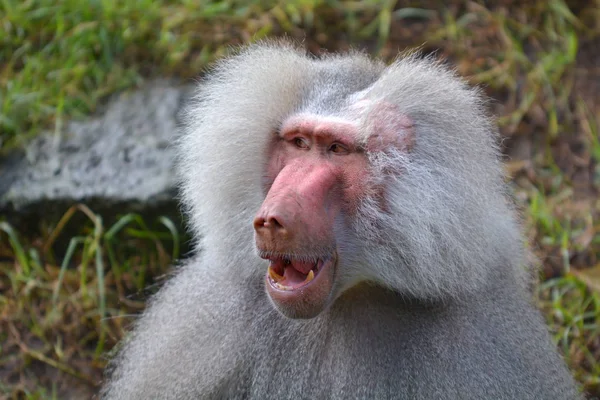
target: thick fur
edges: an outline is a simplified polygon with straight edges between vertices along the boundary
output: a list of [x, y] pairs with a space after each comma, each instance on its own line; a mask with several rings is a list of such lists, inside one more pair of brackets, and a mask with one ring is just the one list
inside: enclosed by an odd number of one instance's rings
[[[387, 67], [358, 53], [314, 59], [289, 44], [269, 42], [248, 47], [218, 64], [200, 88], [180, 145], [183, 201], [201, 249], [156, 296], [114, 362], [102, 397], [109, 399], [324, 399], [328, 398], [475, 399], [578, 399], [574, 382], [559, 357], [526, 288], [521, 234], [507, 195], [496, 145], [497, 133], [485, 113], [480, 95], [437, 62], [408, 55]], [[415, 145], [409, 153], [392, 150], [369, 155], [373, 179], [386, 186], [384, 209], [376, 198], [365, 198], [355, 217], [336, 225], [339, 249], [338, 299], [318, 317], [308, 320], [287, 320], [269, 304], [263, 281], [268, 263], [255, 255], [252, 219], [265, 198], [264, 175], [269, 142], [285, 118], [300, 112], [345, 117], [349, 105], [357, 98], [391, 103], [415, 122]], [[361, 120], [364, 136], [370, 131], [367, 118]]]

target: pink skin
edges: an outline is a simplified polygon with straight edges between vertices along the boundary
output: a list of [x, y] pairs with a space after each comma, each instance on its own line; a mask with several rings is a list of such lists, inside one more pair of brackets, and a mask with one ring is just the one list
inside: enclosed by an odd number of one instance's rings
[[[337, 246], [333, 228], [335, 219], [341, 214], [348, 216], [355, 215], [359, 202], [367, 193], [369, 189], [365, 184], [369, 169], [368, 160], [364, 150], [356, 143], [358, 128], [354, 123], [324, 117], [303, 115], [292, 117], [284, 123], [279, 135], [271, 145], [266, 174], [268, 193], [254, 220], [256, 245], [262, 257], [271, 261], [265, 280], [267, 292], [276, 308], [285, 315], [292, 318], [311, 318], [320, 313], [329, 303], [338, 269]], [[369, 144], [375, 144], [373, 151], [381, 151], [378, 147], [391, 145], [395, 140], [400, 148], [398, 131], [388, 121], [385, 126], [375, 125], [378, 131]], [[393, 123], [402, 124], [409, 120], [391, 113]], [[378, 113], [390, 113], [384, 104]]]
[[[409, 152], [414, 145], [415, 139], [413, 121], [408, 117], [398, 113], [395, 105], [388, 103], [379, 103], [369, 114], [369, 119], [373, 121], [370, 135], [368, 140], [367, 147], [367, 151], [382, 151], [391, 146], [393, 146], [405, 152]], [[392, 134], [396, 132], [400, 134]]]

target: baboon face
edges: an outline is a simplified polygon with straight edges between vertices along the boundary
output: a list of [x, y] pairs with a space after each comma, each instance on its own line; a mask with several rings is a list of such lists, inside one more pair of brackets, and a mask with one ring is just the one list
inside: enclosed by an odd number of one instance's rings
[[[410, 119], [395, 112], [394, 108], [387, 104], [367, 104], [363, 101], [350, 105], [351, 117], [344, 118], [309, 115], [296, 115], [287, 119], [274, 137], [270, 147], [266, 176], [266, 197], [254, 220], [256, 245], [260, 256], [270, 261], [265, 280], [267, 292], [276, 308], [286, 316], [294, 318], [311, 318], [320, 313], [334, 297], [336, 278], [344, 273], [344, 262], [338, 255], [341, 237], [346, 237], [349, 232], [338, 233], [339, 229], [347, 229], [346, 224], [356, 218], [359, 205], [366, 196], [373, 195], [383, 196], [383, 192], [369, 175], [373, 172], [369, 164], [369, 153], [384, 151], [390, 147], [408, 152], [412, 142], [412, 129]], [[370, 127], [365, 135], [365, 125]]]

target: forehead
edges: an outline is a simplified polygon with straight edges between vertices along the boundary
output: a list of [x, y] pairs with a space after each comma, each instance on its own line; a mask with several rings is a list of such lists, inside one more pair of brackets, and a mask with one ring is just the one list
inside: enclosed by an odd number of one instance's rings
[[345, 60], [334, 60], [332, 61], [319, 63], [317, 77], [312, 83], [311, 88], [307, 94], [300, 112], [309, 114], [335, 116], [335, 115], [344, 116], [350, 104], [352, 104], [357, 94], [363, 91], [373, 84], [380, 77], [380, 72], [378, 71], [364, 69], [361, 65], [353, 65]]
[[295, 115], [289, 118], [283, 123], [279, 134], [284, 137], [295, 134], [318, 136], [325, 138], [347, 141], [353, 141], [357, 139], [358, 127], [357, 123], [354, 121], [334, 116], [326, 116], [302, 113]]

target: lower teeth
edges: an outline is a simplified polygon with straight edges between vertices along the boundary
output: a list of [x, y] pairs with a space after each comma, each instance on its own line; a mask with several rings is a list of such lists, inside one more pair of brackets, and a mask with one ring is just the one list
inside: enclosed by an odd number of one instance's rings
[[[282, 290], [293, 290], [294, 287], [281, 284], [282, 283], [278, 283], [283, 280], [285, 277], [278, 274], [270, 267], [268, 269], [268, 273], [271, 280], [276, 287]], [[307, 284], [314, 279], [314, 271], [310, 270], [305, 279], [300, 286], [306, 285]]]
[[314, 273], [312, 269], [307, 275], [307, 276], [304, 282], [305, 284], [313, 280], [314, 278]]

